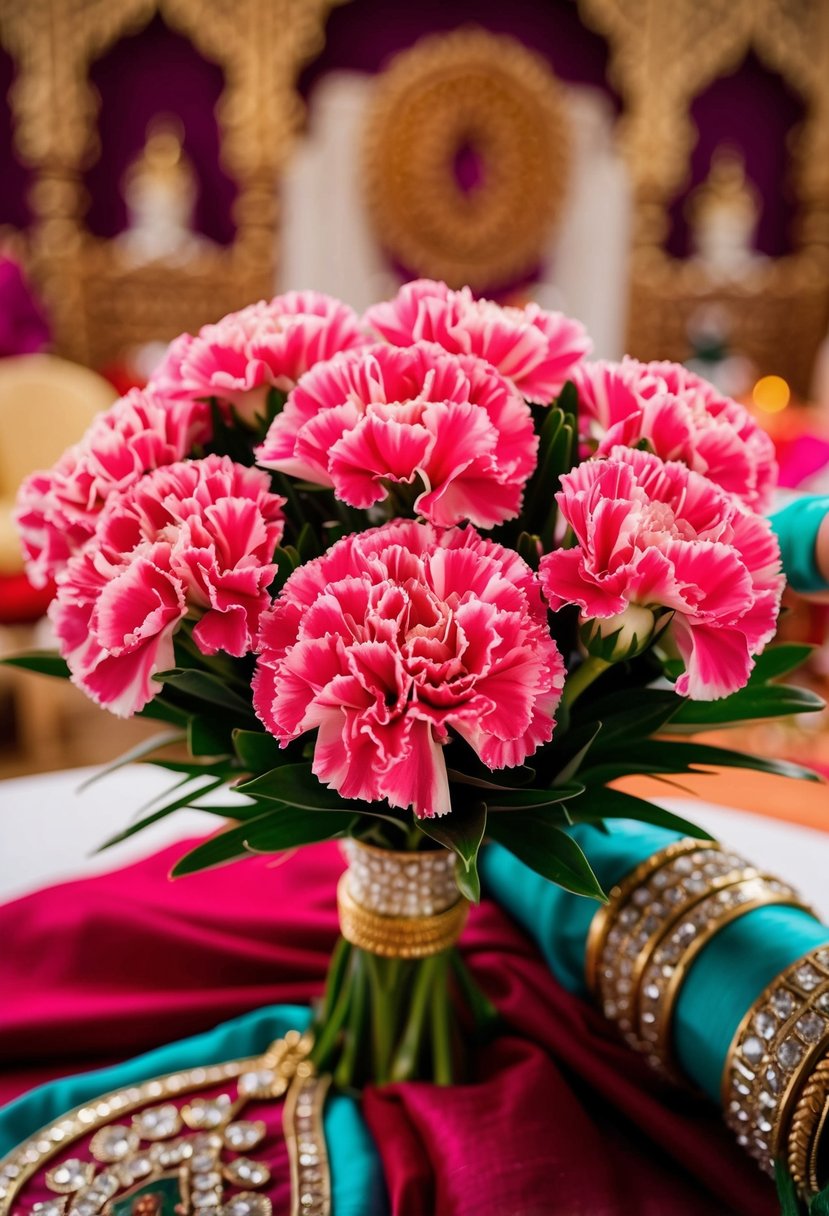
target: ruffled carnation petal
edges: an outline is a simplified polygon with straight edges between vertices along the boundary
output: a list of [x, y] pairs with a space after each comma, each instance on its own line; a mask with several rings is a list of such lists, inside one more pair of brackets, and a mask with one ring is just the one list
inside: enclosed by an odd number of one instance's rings
[[301, 379], [255, 454], [261, 466], [333, 487], [338, 498], [361, 509], [387, 498], [389, 483], [414, 484], [418, 478], [425, 485], [414, 506], [423, 517], [442, 527], [468, 520], [479, 527], [491, 527], [518, 514], [525, 484], [534, 469], [538, 443], [528, 406], [502, 376], [478, 358], [452, 356], [433, 344], [423, 343], [404, 349], [378, 345], [322, 363]]
[[719, 393], [713, 386], [678, 364], [664, 362], [643, 364], [629, 357], [619, 363], [583, 362], [572, 375], [579, 395], [583, 455], [605, 455], [618, 445], [634, 447], [643, 441], [665, 461], [681, 461], [757, 511], [767, 510], [778, 478], [773, 441], [743, 406]]
[[272, 558], [283, 531], [282, 499], [270, 493], [267, 474], [235, 464], [227, 457], [210, 456], [201, 461], [183, 461], [150, 472], [125, 493], [112, 496], [99, 517], [93, 536], [58, 577], [57, 594], [49, 610], [61, 650], [73, 679], [92, 698], [123, 717], [139, 711], [160, 689], [151, 679], [157, 671], [174, 666], [172, 636], [186, 615], [197, 619], [192, 638], [206, 655], [221, 650], [240, 657], [251, 650], [263, 611], [270, 605], [268, 587], [276, 571]]
[[486, 764], [519, 764], [552, 734], [555, 710], [564, 684], [564, 664], [549, 634], [545, 609], [532, 571], [515, 552], [483, 539], [470, 529], [438, 531], [430, 525], [401, 521], [342, 539], [323, 556], [295, 570], [261, 624], [253, 705], [264, 724], [284, 745], [309, 729], [318, 729], [313, 772], [345, 798], [386, 801], [424, 817], [446, 813], [451, 807], [443, 749], [452, 729], [469, 740]]
[[365, 322], [389, 342], [402, 347], [423, 341], [436, 343], [451, 353], [478, 356], [493, 366], [518, 389], [525, 399], [548, 405], [592, 347], [581, 323], [558, 313], [547, 312], [531, 302], [523, 309], [500, 306], [486, 299], [475, 299], [469, 288], [450, 290], [445, 283], [422, 279], [404, 285], [393, 300], [375, 305], [365, 315]]
[[568, 603], [577, 604], [585, 621], [611, 619], [631, 606], [672, 616], [670, 627], [686, 668], [676, 685], [678, 693], [700, 699], [716, 699], [744, 686], [756, 656], [773, 636], [783, 583], [778, 546], [767, 521], [745, 509], [735, 498], [680, 463], [665, 462], [652, 453], [620, 447], [612, 450], [606, 459], [587, 461], [563, 477], [557, 502], [576, 539], [576, 547], [543, 556], [539, 574], [548, 603], [555, 611]]

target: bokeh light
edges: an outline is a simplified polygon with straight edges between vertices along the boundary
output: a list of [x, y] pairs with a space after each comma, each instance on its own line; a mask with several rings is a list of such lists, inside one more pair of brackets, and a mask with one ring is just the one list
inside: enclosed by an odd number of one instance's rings
[[768, 375], [759, 379], [755, 384], [752, 391], [752, 399], [755, 406], [764, 412], [772, 414], [782, 412], [788, 405], [791, 398], [791, 390], [785, 379], [776, 375]]

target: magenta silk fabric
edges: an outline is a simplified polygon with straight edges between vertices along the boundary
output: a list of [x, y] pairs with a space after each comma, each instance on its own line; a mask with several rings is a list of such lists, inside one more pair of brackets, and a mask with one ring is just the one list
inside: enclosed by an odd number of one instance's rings
[[[557, 985], [535, 947], [498, 906], [486, 901], [472, 913], [462, 947], [479, 983], [504, 1016], [504, 1033], [474, 1060], [474, 1082], [447, 1090], [418, 1082], [366, 1093], [364, 1110], [384, 1165], [394, 1216], [628, 1216], [724, 1216], [729, 1213], [771, 1216], [777, 1209], [772, 1186], [737, 1148], [709, 1104], [660, 1085], [592, 1008]], [[337, 930], [335, 887], [343, 864], [336, 846], [312, 846], [279, 865], [260, 857], [171, 883], [166, 875], [185, 847], [180, 844], [120, 871], [50, 888], [0, 908], [0, 1027], [1, 1101], [49, 1078], [121, 1059], [264, 1005], [308, 1001], [319, 995]]]

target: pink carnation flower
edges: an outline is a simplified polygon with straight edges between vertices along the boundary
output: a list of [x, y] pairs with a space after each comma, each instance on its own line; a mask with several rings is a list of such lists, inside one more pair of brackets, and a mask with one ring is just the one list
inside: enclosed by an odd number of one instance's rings
[[412, 808], [421, 817], [446, 814], [451, 808], [443, 749], [452, 727], [491, 768], [517, 765], [552, 736], [555, 711], [564, 682], [564, 664], [548, 631], [546, 612], [532, 571], [515, 552], [482, 538], [473, 529], [443, 531], [410, 521], [396, 522], [342, 539], [323, 556], [295, 570], [262, 622], [258, 646], [260, 657], [253, 683], [255, 712], [283, 745], [309, 730], [318, 729], [313, 768], [318, 778], [348, 799], [387, 800], [393, 807]]
[[601, 456], [619, 444], [634, 446], [643, 439], [665, 460], [680, 460], [757, 510], [768, 508], [778, 478], [773, 442], [742, 405], [720, 394], [713, 386], [678, 364], [668, 362], [644, 364], [627, 357], [620, 363], [595, 362], [582, 364], [572, 376], [578, 390], [584, 441]]
[[407, 346], [420, 341], [435, 342], [449, 352], [475, 355], [487, 361], [511, 381], [527, 400], [545, 405], [555, 398], [578, 364], [592, 347], [582, 324], [559, 313], [548, 312], [531, 302], [523, 308], [502, 307], [486, 299], [475, 299], [468, 287], [451, 291], [445, 283], [422, 279], [404, 285], [393, 300], [375, 305], [366, 312], [364, 321], [395, 346]]
[[297, 385], [257, 451], [258, 462], [266, 467], [333, 488], [339, 499], [362, 509], [388, 497], [388, 482], [410, 484], [419, 476], [426, 488], [415, 500], [415, 510], [434, 524], [446, 527], [466, 520], [486, 528], [518, 515], [523, 488], [534, 467], [538, 442], [528, 406], [504, 378], [479, 358], [450, 355], [431, 343], [401, 349], [380, 345], [338, 357], [311, 370]]
[[196, 336], [183, 334], [172, 343], [165, 359], [154, 373], [150, 383], [169, 397], [191, 399], [215, 398], [234, 405], [248, 419], [264, 409], [266, 395], [270, 387], [288, 391], [311, 366], [339, 352], [364, 345], [368, 340], [360, 328], [358, 317], [351, 308], [331, 297], [312, 291], [286, 293], [267, 302], [261, 301], [201, 328]]
[[111, 495], [121, 495], [149, 471], [185, 458], [195, 444], [205, 442], [211, 433], [208, 406], [197, 402], [169, 402], [153, 391], [135, 389], [97, 416], [78, 443], [69, 448], [51, 470], [34, 472], [23, 483], [18, 493], [16, 515], [29, 577], [36, 586], [43, 587], [92, 536], [101, 510]]
[[156, 672], [174, 667], [173, 634], [184, 617], [198, 618], [192, 637], [202, 653], [213, 654], [220, 650], [239, 657], [251, 650], [262, 612], [271, 603], [267, 589], [277, 569], [271, 559], [283, 533], [283, 499], [269, 492], [269, 479], [263, 472], [237, 465], [226, 457], [210, 456], [203, 460], [183, 462], [153, 471], [108, 505], [100, 517], [93, 538], [58, 577], [58, 589], [49, 614], [73, 679], [92, 699], [123, 717], [139, 711], [160, 689], [152, 678]]
[[563, 478], [557, 501], [576, 538], [577, 547], [543, 556], [539, 575], [548, 601], [554, 611], [566, 604], [578, 604], [584, 620], [613, 618], [622, 627], [629, 607], [673, 612], [670, 628], [686, 669], [675, 685], [680, 694], [703, 700], [725, 696], [746, 684], [754, 658], [774, 635], [782, 583], [778, 545], [766, 520], [745, 510], [738, 501], [680, 463], [666, 463], [651, 453], [619, 447], [605, 459], [584, 462]]

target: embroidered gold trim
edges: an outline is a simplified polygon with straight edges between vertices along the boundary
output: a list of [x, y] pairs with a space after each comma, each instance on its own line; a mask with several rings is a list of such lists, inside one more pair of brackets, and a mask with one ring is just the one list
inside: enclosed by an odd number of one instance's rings
[[340, 928], [344, 938], [357, 947], [382, 957], [409, 959], [424, 958], [439, 953], [455, 944], [462, 932], [468, 915], [468, 901], [462, 898], [445, 910], [434, 915], [416, 916], [388, 916], [362, 906], [355, 901], [350, 892], [347, 871], [340, 879], [337, 893]]

